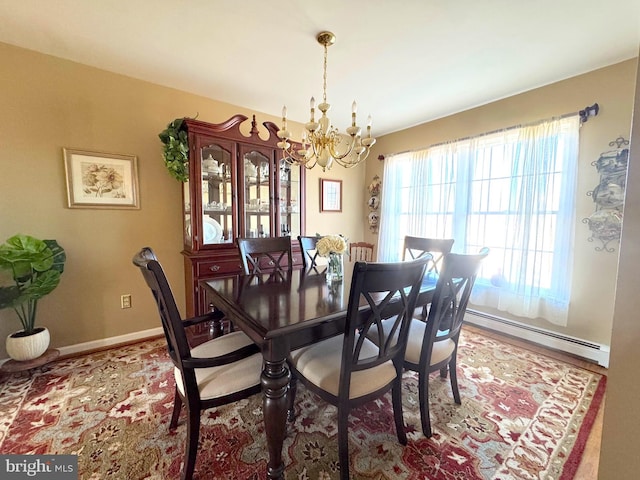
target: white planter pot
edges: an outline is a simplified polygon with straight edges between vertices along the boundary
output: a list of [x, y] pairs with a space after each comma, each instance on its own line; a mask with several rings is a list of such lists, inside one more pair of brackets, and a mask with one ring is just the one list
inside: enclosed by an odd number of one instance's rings
[[50, 334], [47, 328], [43, 327], [37, 327], [34, 334], [26, 336], [18, 336], [22, 330], [11, 334], [6, 338], [6, 349], [8, 356], [17, 361], [26, 361], [35, 359], [41, 356], [47, 349], [50, 343]]

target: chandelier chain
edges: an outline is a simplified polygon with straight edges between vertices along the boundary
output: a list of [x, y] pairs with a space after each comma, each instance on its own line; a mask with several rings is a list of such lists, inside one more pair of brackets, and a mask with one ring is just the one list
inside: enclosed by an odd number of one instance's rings
[[323, 102], [327, 104], [327, 68], [328, 48], [326, 44], [324, 46], [324, 53], [323, 74]]

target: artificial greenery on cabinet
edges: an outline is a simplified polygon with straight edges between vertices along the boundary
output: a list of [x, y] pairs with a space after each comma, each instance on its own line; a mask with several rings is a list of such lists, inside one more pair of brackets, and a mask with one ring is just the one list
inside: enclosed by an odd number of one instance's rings
[[183, 127], [184, 122], [184, 118], [178, 118], [169, 123], [166, 128], [158, 135], [163, 144], [163, 157], [166, 167], [171, 175], [179, 181], [185, 183], [188, 179], [188, 162], [189, 152], [187, 132]]

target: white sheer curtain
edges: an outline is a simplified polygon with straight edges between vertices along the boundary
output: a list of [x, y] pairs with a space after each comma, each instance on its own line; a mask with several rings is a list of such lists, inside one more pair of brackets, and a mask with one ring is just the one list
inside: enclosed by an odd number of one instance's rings
[[426, 150], [393, 155], [386, 159], [382, 192], [379, 255], [380, 261], [397, 261], [401, 256], [404, 235], [455, 239], [453, 251], [474, 253], [486, 245], [492, 251], [484, 263], [471, 300], [477, 306], [486, 306], [526, 318], [543, 318], [555, 324], [566, 325], [571, 286], [578, 144], [579, 117], [574, 116], [494, 133], [430, 148]]

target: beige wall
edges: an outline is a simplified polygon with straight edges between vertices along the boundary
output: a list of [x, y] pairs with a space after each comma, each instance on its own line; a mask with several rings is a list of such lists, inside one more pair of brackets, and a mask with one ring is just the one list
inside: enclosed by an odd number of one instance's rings
[[617, 291], [616, 295], [610, 366], [609, 370], [599, 473], [599, 480], [637, 480], [640, 469], [640, 442], [637, 435], [640, 430], [640, 384], [637, 380], [640, 369], [640, 354], [638, 354], [640, 341], [640, 297], [638, 293], [638, 267], [640, 263], [640, 189], [636, 187], [640, 184], [640, 65], [636, 79], [635, 107], [632, 132], [627, 184], [636, 188], [628, 188], [626, 194]]
[[[580, 221], [594, 212], [594, 202], [586, 193], [594, 188], [599, 180], [596, 170], [591, 164], [602, 152], [610, 149], [609, 142], [621, 135], [629, 139], [637, 58], [480, 107], [379, 138], [372, 156], [422, 148], [430, 145], [577, 111], [597, 101], [600, 106], [600, 114], [581, 126], [578, 183], [578, 195], [572, 297], [567, 327], [559, 327], [540, 319], [532, 320], [516, 319], [544, 328], [598, 343], [609, 344], [612, 325], [618, 255], [617, 243], [615, 253], [596, 252], [594, 243], [588, 242], [589, 229]], [[367, 180], [377, 174], [382, 177], [383, 161], [368, 161]]]
[[[60, 286], [39, 303], [38, 324], [50, 328], [53, 347], [67, 346], [159, 327], [159, 320], [142, 278], [130, 262], [136, 250], [147, 244], [155, 249], [167, 273], [180, 307], [184, 307], [184, 295], [181, 232], [181, 187], [166, 171], [161, 158], [161, 144], [157, 136], [173, 118], [196, 115], [203, 121], [222, 122], [237, 112], [250, 116], [255, 113], [244, 108], [203, 98], [0, 43], [0, 61], [3, 66], [0, 78], [0, 103], [4, 120], [0, 135], [0, 203], [2, 210], [0, 225], [0, 242], [17, 233], [30, 234], [40, 238], [55, 238], [66, 250], [68, 259]], [[69, 209], [66, 205], [66, 191], [62, 147], [138, 155], [141, 210], [115, 210]], [[314, 170], [307, 172], [307, 233], [342, 232], [353, 240], [363, 236], [360, 210], [352, 207], [364, 205], [364, 166], [348, 170], [337, 167], [326, 173]], [[319, 213], [319, 177], [343, 179], [345, 213]], [[0, 340], [20, 327], [14, 312], [0, 309]], [[133, 309], [120, 310], [120, 294], [132, 293]], [[257, 113], [258, 124], [267, 121], [279, 122], [279, 118]], [[0, 358], [7, 357], [1, 341]], [[249, 122], [244, 127], [248, 133]]]

